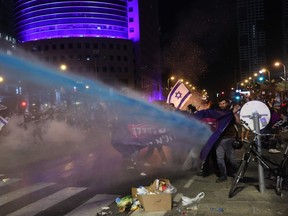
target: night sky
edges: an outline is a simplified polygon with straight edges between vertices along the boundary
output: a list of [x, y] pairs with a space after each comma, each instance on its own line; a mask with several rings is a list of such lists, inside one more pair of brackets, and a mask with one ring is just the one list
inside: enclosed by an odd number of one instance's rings
[[226, 0], [219, 0], [215, 1], [207, 0], [197, 1], [199, 0], [181, 0], [181, 5], [165, 0], [159, 0], [160, 23], [161, 29], [161, 42], [163, 61], [163, 71], [169, 75], [178, 75], [202, 88], [208, 89], [211, 93], [220, 90], [229, 83], [229, 89], [235, 81], [237, 77], [238, 59], [237, 24], [236, 19], [236, 1]]

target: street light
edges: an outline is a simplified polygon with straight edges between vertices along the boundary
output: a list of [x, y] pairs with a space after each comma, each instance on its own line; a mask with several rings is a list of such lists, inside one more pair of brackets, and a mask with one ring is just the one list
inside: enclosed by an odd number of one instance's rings
[[67, 65], [66, 64], [62, 64], [61, 63], [60, 68], [62, 71], [66, 71], [67, 69]]
[[285, 100], [286, 92], [286, 83], [287, 79], [286, 74], [286, 68], [284, 64], [280, 62], [275, 62], [275, 64], [274, 65], [278, 67], [280, 65], [284, 66], [283, 67], [284, 77], [285, 82], [284, 80], [284, 98]]
[[174, 80], [175, 78], [176, 77], [172, 76], [168, 78], [167, 83], [167, 87], [169, 91], [170, 89], [170, 85], [169, 87], [170, 81], [170, 80]]

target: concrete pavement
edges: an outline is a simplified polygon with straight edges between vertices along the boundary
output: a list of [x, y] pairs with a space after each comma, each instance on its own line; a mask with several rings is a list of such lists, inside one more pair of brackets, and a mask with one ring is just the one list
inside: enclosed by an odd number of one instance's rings
[[[276, 181], [265, 178], [265, 189], [262, 194], [259, 189], [258, 167], [258, 163], [251, 161], [247, 171], [243, 179], [237, 188], [237, 192], [232, 198], [228, 198], [228, 195], [233, 178], [228, 176], [228, 181], [220, 183], [216, 183], [217, 176], [214, 173], [206, 177], [198, 176], [195, 172], [189, 171], [180, 179], [176, 180], [172, 180], [172, 184], [177, 187], [177, 193], [173, 195], [173, 207], [171, 211], [161, 212], [146, 212], [142, 209], [130, 213], [128, 214], [134, 216], [141, 215], [154, 216], [191, 215], [195, 216], [218, 215], [231, 215], [240, 216], [261, 215], [265, 216], [288, 215], [288, 185], [284, 185], [283, 196], [278, 196], [274, 189]], [[196, 209], [192, 210], [186, 210], [181, 207], [181, 196], [183, 195], [192, 198], [196, 197], [201, 192], [205, 192], [205, 197], [200, 202]], [[267, 149], [263, 149], [262, 153], [273, 160], [277, 161], [283, 156], [284, 149], [281, 149], [281, 154], [274, 154], [268, 153]], [[240, 160], [246, 148], [248, 148], [248, 144], [245, 144], [244, 148], [236, 151], [237, 158]], [[115, 203], [111, 205], [112, 210], [116, 216], [117, 208]], [[268, 175], [265, 171], [265, 177]], [[125, 213], [117, 213], [121, 215]]]

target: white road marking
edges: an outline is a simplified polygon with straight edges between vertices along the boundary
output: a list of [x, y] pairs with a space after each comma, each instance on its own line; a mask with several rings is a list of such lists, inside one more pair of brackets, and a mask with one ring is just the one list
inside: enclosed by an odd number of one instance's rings
[[26, 206], [6, 216], [31, 216], [36, 214], [47, 209], [60, 202], [82, 191], [86, 189], [87, 188], [81, 187], [76, 188], [74, 187], [68, 187], [48, 196]]
[[194, 181], [193, 177], [192, 179], [188, 180], [187, 183], [182, 187], [186, 188], [189, 188]]
[[16, 178], [5, 178], [1, 180], [0, 183], [0, 187], [2, 187], [19, 181], [22, 179]]
[[110, 204], [114, 202], [117, 197], [120, 197], [117, 195], [98, 194], [97, 195], [93, 197], [86, 202], [69, 213], [64, 216], [94, 216], [99, 212], [101, 212], [101, 207], [109, 206]]
[[56, 183], [38, 183], [36, 184], [22, 188], [6, 194], [0, 196], [0, 206], [5, 204], [18, 198], [20, 198], [20, 197], [33, 192], [41, 189], [52, 185]]

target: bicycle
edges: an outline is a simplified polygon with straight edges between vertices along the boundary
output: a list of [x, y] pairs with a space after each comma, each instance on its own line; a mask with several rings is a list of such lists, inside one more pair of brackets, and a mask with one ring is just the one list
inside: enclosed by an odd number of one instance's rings
[[251, 160], [255, 161], [259, 161], [262, 167], [268, 169], [269, 173], [269, 177], [274, 176], [272, 177], [276, 177], [276, 184], [275, 191], [277, 195], [282, 196], [283, 182], [284, 180], [287, 181], [288, 174], [287, 170], [288, 162], [287, 151], [288, 153], [288, 144], [287, 146], [284, 153], [280, 163], [276, 163], [261, 154], [258, 149], [257, 142], [258, 137], [269, 136], [275, 136], [275, 134], [260, 134], [253, 130], [247, 125], [246, 125], [255, 135], [254, 139], [253, 140], [250, 144], [248, 149], [243, 155], [242, 159], [239, 164], [237, 173], [232, 182], [232, 184], [229, 193], [229, 198], [233, 197], [234, 193], [239, 182], [244, 176], [248, 168], [248, 166]]

